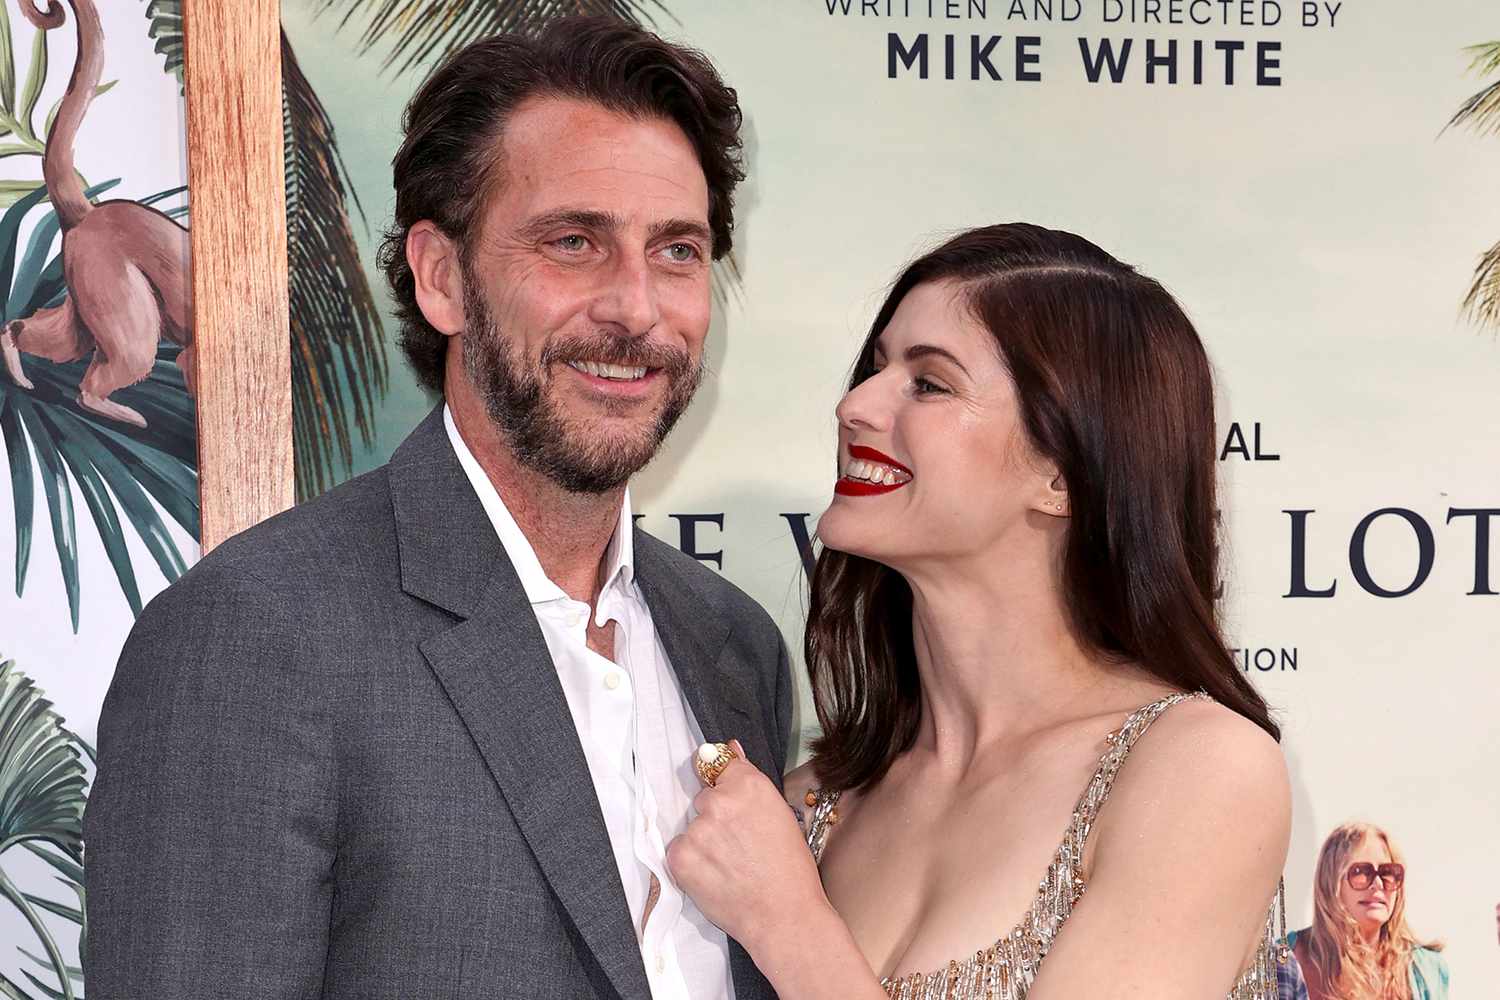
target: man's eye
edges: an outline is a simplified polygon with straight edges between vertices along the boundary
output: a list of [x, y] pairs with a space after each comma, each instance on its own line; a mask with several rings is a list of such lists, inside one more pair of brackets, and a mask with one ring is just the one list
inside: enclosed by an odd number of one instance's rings
[[559, 238], [553, 242], [558, 248], [568, 252], [580, 252], [588, 247], [588, 241], [584, 236], [577, 234], [570, 234]]
[[668, 257], [675, 262], [686, 263], [698, 259], [699, 255], [697, 248], [689, 243], [674, 243], [667, 248]]

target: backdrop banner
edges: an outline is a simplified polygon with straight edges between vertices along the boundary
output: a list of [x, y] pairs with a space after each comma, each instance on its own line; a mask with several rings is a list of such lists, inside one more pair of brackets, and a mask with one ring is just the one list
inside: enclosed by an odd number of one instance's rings
[[[904, 261], [960, 228], [1018, 219], [1078, 232], [1165, 283], [1190, 312], [1220, 376], [1226, 622], [1237, 662], [1278, 710], [1295, 787], [1294, 837], [1286, 874], [1292, 927], [1311, 921], [1313, 869], [1324, 837], [1347, 820], [1378, 824], [1406, 855], [1407, 920], [1419, 939], [1444, 941], [1454, 997], [1491, 997], [1500, 978], [1500, 872], [1488, 857], [1500, 813], [1495, 667], [1500, 639], [1500, 346], [1495, 323], [1500, 306], [1500, 205], [1485, 197], [1500, 170], [1500, 14], [1475, 0], [1419, 8], [1386, 0], [1353, 2], [1113, 0], [761, 0], [751, 5], [669, 0], [639, 6], [646, 23], [709, 54], [741, 96], [750, 176], [737, 201], [736, 277], [726, 271], [708, 350], [712, 374], [664, 453], [632, 488], [642, 525], [722, 572], [766, 605], [798, 649], [804, 609], [803, 548], [832, 492], [836, 441], [832, 410], [882, 292]], [[283, 18], [334, 123], [357, 193], [373, 220], [386, 221], [400, 108], [430, 63], [406, 64], [417, 30], [365, 33], [357, 18], [341, 30], [309, 0], [288, 0]], [[428, 405], [392, 352], [393, 378], [361, 469], [380, 463]], [[803, 688], [803, 737], [814, 725]], [[373, 225], [361, 250], [371, 260]]]

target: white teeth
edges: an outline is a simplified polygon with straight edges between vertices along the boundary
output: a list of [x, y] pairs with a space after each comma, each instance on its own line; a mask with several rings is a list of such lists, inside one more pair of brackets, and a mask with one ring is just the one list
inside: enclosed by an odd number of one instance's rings
[[609, 364], [593, 361], [569, 361], [569, 365], [577, 370], [598, 377], [617, 380], [633, 380], [643, 378], [648, 370], [644, 367], [631, 367]]
[[845, 468], [844, 477], [863, 480], [879, 485], [898, 485], [910, 481], [911, 477], [905, 473], [884, 465], [856, 459], [850, 459]]

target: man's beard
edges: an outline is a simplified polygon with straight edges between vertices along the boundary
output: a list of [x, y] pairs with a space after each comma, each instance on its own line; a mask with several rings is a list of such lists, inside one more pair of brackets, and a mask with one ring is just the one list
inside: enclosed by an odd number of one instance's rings
[[[529, 368], [512, 342], [497, 329], [480, 286], [465, 269], [463, 284], [467, 322], [462, 341], [462, 361], [465, 373], [483, 400], [488, 416], [521, 464], [543, 475], [571, 493], [602, 494], [623, 485], [653, 457], [690, 402], [702, 377], [702, 362], [695, 364], [686, 352], [650, 342], [643, 337], [624, 337], [601, 331], [591, 336], [557, 337], [547, 344], [535, 369]], [[585, 422], [571, 419], [549, 391], [552, 365], [586, 360], [659, 370], [659, 375], [667, 379], [668, 394], [653, 424], [630, 438], [597, 433]], [[605, 401], [605, 414], [625, 414], [645, 404], [637, 401]]]

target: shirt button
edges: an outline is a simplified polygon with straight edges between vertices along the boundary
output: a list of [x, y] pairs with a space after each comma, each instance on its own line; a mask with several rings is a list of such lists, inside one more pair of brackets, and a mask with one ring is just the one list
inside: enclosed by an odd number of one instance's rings
[[662, 955], [657, 954], [655, 965], [658, 975], [665, 973], [666, 968], [666, 960]]
[[619, 673], [611, 672], [605, 675], [604, 681], [605, 687], [610, 690], [615, 690], [620, 686], [621, 678]]
[[585, 623], [587, 617], [586, 612], [579, 610], [574, 610], [569, 613], [568, 621], [570, 625], [576, 627]]

